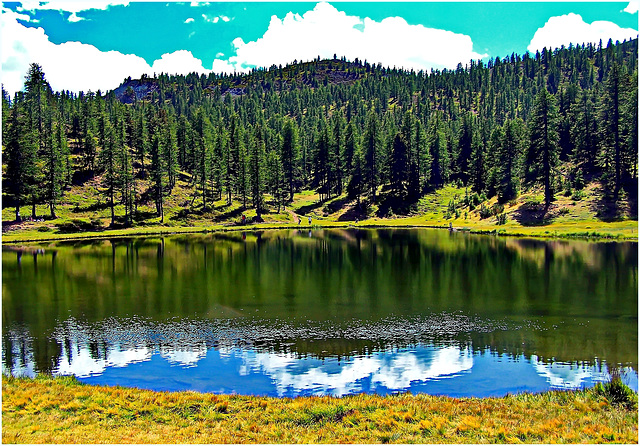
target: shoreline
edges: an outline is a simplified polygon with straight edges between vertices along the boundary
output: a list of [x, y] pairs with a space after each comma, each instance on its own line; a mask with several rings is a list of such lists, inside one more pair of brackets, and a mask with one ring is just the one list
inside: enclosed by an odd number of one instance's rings
[[[220, 232], [302, 229], [306, 230], [344, 228], [385, 229], [449, 229], [448, 222], [429, 223], [425, 222], [402, 222], [410, 219], [383, 219], [370, 222], [341, 222], [317, 220], [312, 225], [306, 224], [299, 225], [292, 223], [262, 223], [242, 225], [226, 225], [222, 224], [205, 226], [161, 226], [135, 227], [119, 229], [108, 229], [101, 231], [85, 231], [74, 233], [53, 233], [34, 231], [9, 231], [2, 234], [2, 245], [14, 245], [20, 243], [65, 241], [143, 236], [162, 236], [182, 234], [202, 234]], [[633, 220], [625, 220], [618, 222], [576, 222], [572, 224], [552, 224], [544, 226], [490, 226], [473, 224], [473, 222], [458, 222], [453, 228], [454, 232], [511, 237], [557, 239], [580, 239], [596, 241], [638, 241], [638, 222]]]
[[518, 443], [595, 442], [638, 443], [637, 394], [633, 393], [629, 404], [614, 404], [603, 386], [579, 390], [513, 394], [502, 397], [464, 398], [405, 393], [386, 396], [359, 394], [341, 397], [319, 396], [288, 398], [209, 394], [196, 392], [159, 392], [132, 388], [88, 385], [72, 377], [55, 377], [40, 375], [31, 379], [2, 376], [3, 409], [2, 440], [6, 443], [69, 443], [81, 438], [90, 438], [91, 442], [124, 443], [339, 443]]

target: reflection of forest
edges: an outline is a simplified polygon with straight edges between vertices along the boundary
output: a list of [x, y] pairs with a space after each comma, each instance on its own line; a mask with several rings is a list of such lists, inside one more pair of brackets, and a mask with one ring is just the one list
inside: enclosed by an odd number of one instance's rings
[[[134, 332], [145, 325], [164, 326], [163, 332], [178, 333], [194, 321], [221, 321], [221, 325], [254, 327], [237, 341], [252, 342], [255, 347], [318, 356], [356, 355], [391, 346], [403, 346], [416, 342], [457, 343], [514, 355], [524, 354], [562, 361], [603, 361], [637, 366], [637, 243], [599, 243], [576, 241], [547, 241], [488, 237], [434, 230], [343, 230], [238, 232], [143, 238], [64, 242], [25, 250], [3, 249], [3, 360], [6, 367], [27, 350], [32, 351], [37, 371], [54, 370], [67, 341], [49, 339], [62, 322], [76, 319], [91, 332], [79, 337], [90, 343], [113, 342], [104, 338], [104, 324], [121, 324], [123, 333]], [[258, 330], [281, 325], [285, 320], [286, 336], [250, 338]], [[343, 331], [331, 332], [337, 327], [351, 327], [352, 337]], [[441, 315], [463, 315], [465, 320], [452, 318], [436, 319]], [[201, 337], [206, 343], [220, 342], [209, 335]], [[398, 326], [384, 326], [390, 316]], [[417, 319], [433, 325], [429, 327], [411, 322]], [[144, 345], [160, 345], [155, 340], [146, 339]]]

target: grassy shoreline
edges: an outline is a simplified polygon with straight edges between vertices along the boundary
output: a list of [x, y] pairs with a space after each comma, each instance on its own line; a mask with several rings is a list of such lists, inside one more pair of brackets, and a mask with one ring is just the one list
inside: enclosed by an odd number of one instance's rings
[[34, 379], [2, 376], [2, 440], [6, 443], [355, 443], [515, 443], [597, 442], [638, 443], [638, 411], [614, 404], [596, 389], [511, 395], [499, 398], [454, 398], [421, 394], [384, 396], [362, 394], [344, 397], [316, 397], [284, 398], [205, 394], [193, 392], [158, 392], [128, 388], [85, 385], [71, 377], [54, 378], [40, 375]]
[[[37, 206], [37, 221], [15, 222], [15, 208], [3, 208], [3, 244], [88, 238], [96, 238], [183, 233], [201, 233], [222, 231], [282, 229], [309, 229], [308, 218], [312, 219], [312, 228], [352, 227], [373, 228], [448, 228], [450, 223], [455, 229], [467, 232], [522, 237], [602, 239], [615, 240], [638, 240], [638, 225], [636, 205], [620, 203], [616, 212], [604, 211], [613, 205], [602, 201], [595, 184], [588, 187], [580, 201], [560, 194], [551, 206], [544, 207], [540, 193], [529, 192], [502, 206], [504, 221], [500, 222], [496, 215], [482, 216], [478, 207], [464, 206], [465, 189], [449, 185], [426, 195], [412, 208], [396, 213], [381, 192], [380, 203], [368, 207], [366, 212], [358, 208], [355, 201], [343, 195], [324, 201], [313, 191], [298, 192], [285, 208], [276, 209], [273, 205], [262, 215], [264, 222], [240, 226], [240, 217], [244, 214], [250, 222], [256, 215], [255, 209], [245, 209], [238, 200], [229, 205], [225, 200], [214, 202], [205, 210], [197, 205], [186, 210], [182, 205], [189, 203], [190, 191], [180, 182], [173, 198], [166, 203], [164, 223], [157, 217], [153, 205], [138, 205], [138, 217], [132, 227], [123, 227], [121, 206], [116, 209], [118, 229], [110, 228], [110, 213], [94, 187], [75, 187], [68, 193], [65, 203], [58, 208], [56, 218], [47, 217], [49, 209], [45, 206]], [[481, 205], [487, 209], [499, 206], [494, 196]], [[30, 215], [32, 209], [27, 206], [21, 208], [21, 215]]]
[[[448, 229], [449, 225], [447, 221], [428, 222], [416, 217], [389, 219], [373, 219], [360, 222], [314, 221], [312, 225], [289, 223], [262, 223], [242, 225], [221, 224], [190, 226], [155, 226], [133, 227], [121, 229], [109, 229], [98, 231], [83, 231], [75, 233], [60, 233], [40, 232], [36, 230], [13, 231], [2, 235], [2, 244], [12, 244], [28, 242], [39, 242], [135, 236], [236, 231], [252, 231], [282, 229], [361, 228], [417, 228]], [[569, 224], [553, 224], [529, 227], [525, 226], [505, 225], [500, 227], [480, 225], [472, 221], [454, 221], [453, 227], [456, 231], [503, 236], [549, 238], [573, 238], [618, 240], [623, 241], [638, 240], [638, 221], [626, 220], [625, 221], [595, 224], [591, 222], [573, 222]]]

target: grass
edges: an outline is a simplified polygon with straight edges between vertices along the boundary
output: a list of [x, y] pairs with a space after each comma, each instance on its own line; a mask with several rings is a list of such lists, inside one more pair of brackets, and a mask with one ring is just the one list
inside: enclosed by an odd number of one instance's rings
[[346, 443], [526, 443], [587, 442], [638, 443], [638, 407], [612, 403], [603, 387], [578, 391], [511, 395], [501, 398], [452, 398], [439, 396], [402, 394], [390, 396], [358, 395], [339, 398], [323, 397], [280, 398], [203, 394], [192, 392], [157, 392], [128, 388], [83, 385], [71, 377], [53, 378], [41, 375], [34, 379], [2, 376], [2, 439], [4, 443]]
[[[557, 194], [555, 202], [545, 209], [540, 191], [530, 191], [505, 204], [499, 215], [493, 210], [499, 208], [495, 197], [472, 206], [465, 204], [466, 189], [449, 185], [425, 195], [416, 203], [409, 206], [401, 202], [394, 202], [387, 191], [380, 189], [378, 202], [357, 208], [356, 202], [343, 195], [322, 202], [313, 190], [296, 193], [292, 202], [278, 212], [268, 195], [269, 212], [262, 215], [264, 222], [240, 227], [240, 217], [244, 213], [250, 221], [255, 215], [255, 209], [243, 209], [241, 202], [235, 201], [229, 206], [225, 200], [207, 203], [207, 208], [203, 208], [200, 197], [193, 198], [193, 190], [184, 178], [179, 181], [165, 204], [164, 222], [160, 222], [149, 194], [142, 193], [142, 201], [138, 206], [138, 217], [131, 227], [124, 227], [121, 216], [117, 227], [110, 227], [110, 210], [99, 193], [99, 180], [91, 180], [81, 186], [73, 186], [65, 195], [64, 202], [57, 208], [57, 219], [44, 218], [50, 213], [45, 205], [37, 207], [38, 221], [26, 221], [20, 224], [14, 222], [14, 208], [2, 209], [3, 229], [3, 243], [68, 239], [73, 238], [200, 232], [245, 229], [266, 229], [298, 227], [297, 218], [302, 217], [302, 227], [309, 227], [307, 218], [312, 217], [312, 226], [333, 227], [430, 227], [447, 228], [450, 224], [457, 230], [511, 236], [601, 238], [623, 240], [638, 240], [637, 205], [621, 200], [616, 207], [604, 202], [598, 184], [591, 184], [577, 195]], [[31, 216], [31, 207], [21, 207], [21, 216]], [[117, 206], [115, 215], [122, 216], [124, 208]], [[144, 192], [145, 188], [142, 182], [137, 189]]]

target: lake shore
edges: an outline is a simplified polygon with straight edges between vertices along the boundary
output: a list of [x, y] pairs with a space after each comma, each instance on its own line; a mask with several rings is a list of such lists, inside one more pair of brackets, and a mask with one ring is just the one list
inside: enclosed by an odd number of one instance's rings
[[85, 385], [71, 377], [54, 378], [41, 375], [34, 379], [2, 376], [2, 439], [4, 443], [71, 443], [80, 441], [90, 443], [408, 443], [514, 443], [599, 442], [638, 443], [638, 409], [611, 404], [611, 400], [596, 389], [511, 395], [499, 398], [454, 398], [421, 394], [384, 396], [362, 394], [340, 398], [316, 397], [283, 398], [204, 394], [193, 392], [158, 392], [128, 388]]
[[[79, 231], [70, 233], [64, 232], [42, 231], [39, 226], [30, 227], [27, 223], [23, 229], [18, 229], [2, 233], [2, 244], [97, 238], [161, 235], [231, 231], [252, 231], [282, 229], [361, 228], [426, 228], [449, 229], [449, 221], [428, 220], [420, 217], [407, 217], [405, 218], [375, 218], [357, 222], [350, 221], [346, 222], [314, 219], [310, 225], [305, 221], [299, 225], [293, 222], [266, 222], [242, 225], [233, 223], [189, 226], [167, 225], [149, 225], [115, 229]], [[552, 223], [544, 226], [526, 226], [515, 224], [509, 224], [498, 226], [485, 224], [475, 221], [456, 220], [451, 223], [454, 231], [503, 236], [548, 238], [573, 238], [630, 241], [638, 241], [638, 222], [634, 220], [627, 220], [612, 222], [577, 221], [573, 222]]]

